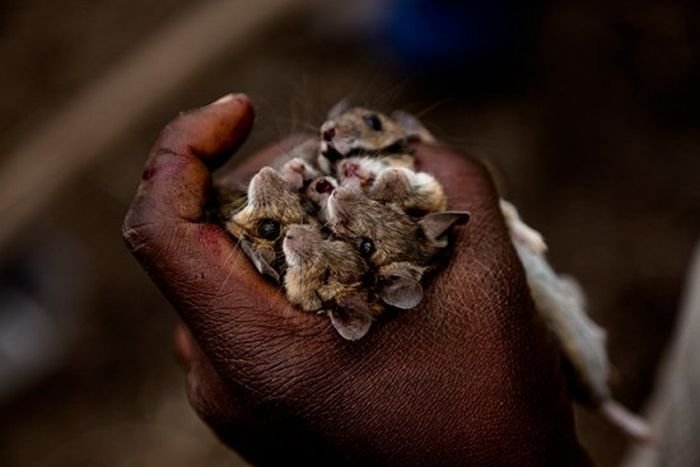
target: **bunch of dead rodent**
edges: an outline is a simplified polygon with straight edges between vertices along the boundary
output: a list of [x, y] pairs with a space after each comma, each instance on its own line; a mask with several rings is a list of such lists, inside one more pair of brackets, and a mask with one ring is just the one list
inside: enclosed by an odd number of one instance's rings
[[[447, 211], [447, 199], [440, 183], [430, 173], [416, 172], [410, 147], [413, 142], [434, 142], [433, 137], [415, 117], [400, 111], [388, 115], [340, 102], [330, 111], [318, 134], [293, 149], [273, 167], [263, 167], [250, 181], [247, 192], [219, 197], [228, 200], [220, 205], [220, 218], [261, 274], [284, 285], [288, 299], [303, 310], [327, 315], [342, 338], [353, 340], [361, 339], [388, 307], [406, 310], [416, 307], [423, 298], [423, 278], [439, 265], [437, 258], [448, 245], [450, 228], [469, 221], [469, 212]], [[584, 294], [574, 279], [554, 273], [545, 256], [546, 246], [541, 235], [523, 223], [513, 205], [501, 198], [500, 207], [517, 253], [523, 265], [536, 308], [545, 321], [573, 370], [571, 381], [586, 398], [582, 401], [598, 410], [609, 420], [635, 439], [648, 440], [651, 436], [646, 423], [613, 400], [607, 384], [609, 364], [605, 347], [605, 333], [587, 316]]]
[[453, 225], [468, 222], [469, 213], [446, 211], [447, 201], [441, 185], [431, 174], [416, 171], [408, 143], [430, 137], [416, 119], [406, 113], [396, 112], [390, 116], [360, 108], [350, 108], [343, 102], [334, 107], [320, 130], [320, 137], [311, 138], [290, 151], [273, 167], [264, 167], [250, 181], [245, 198], [238, 207], [228, 205], [225, 225], [260, 272], [269, 278], [283, 284], [289, 301], [305, 310], [327, 315], [334, 327], [343, 338], [353, 341], [362, 338], [387, 308], [410, 309], [418, 305], [424, 296], [422, 280], [427, 272], [438, 264], [435, 257], [448, 246], [448, 232]]

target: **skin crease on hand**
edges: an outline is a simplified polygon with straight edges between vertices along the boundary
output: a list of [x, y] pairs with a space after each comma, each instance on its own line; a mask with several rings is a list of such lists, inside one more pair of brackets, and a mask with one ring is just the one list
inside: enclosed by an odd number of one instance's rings
[[[177, 331], [179, 356], [188, 369], [187, 388], [191, 404], [222, 440], [252, 462], [263, 465], [300, 462], [310, 465], [588, 465], [589, 461], [576, 439], [572, 412], [556, 350], [541, 321], [536, 318], [525, 280], [499, 211], [497, 194], [484, 168], [441, 147], [419, 146], [416, 151], [417, 169], [430, 172], [443, 183], [451, 208], [471, 211], [470, 227], [455, 231], [453, 258], [426, 287], [424, 299], [417, 308], [390, 316], [359, 343], [342, 340], [324, 318], [301, 312], [290, 305], [279, 288], [262, 279], [223, 228], [203, 222], [203, 210], [211, 185], [211, 170], [221, 164], [243, 143], [253, 124], [253, 109], [247, 97], [238, 95], [181, 115], [166, 127], [152, 149], [139, 189], [124, 222], [123, 235], [131, 251], [178, 312], [186, 326]], [[290, 145], [283, 143], [238, 166], [233, 176], [244, 180]]]

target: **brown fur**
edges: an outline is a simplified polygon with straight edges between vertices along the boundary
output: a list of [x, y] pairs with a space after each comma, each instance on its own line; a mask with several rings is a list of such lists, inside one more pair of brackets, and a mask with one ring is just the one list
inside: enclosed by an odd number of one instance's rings
[[[250, 241], [253, 251], [260, 253], [268, 262], [272, 260], [276, 265], [279, 260], [278, 255], [279, 250], [276, 246], [284, 236], [287, 228], [293, 224], [316, 222], [304, 207], [301, 196], [284, 180], [280, 174], [270, 167], [265, 167], [254, 176], [249, 185], [247, 204], [226, 223], [227, 230], [239, 240], [245, 240]], [[263, 238], [260, 234], [261, 222], [271, 220], [278, 222], [280, 227], [279, 235], [273, 239]]]
[[337, 236], [356, 245], [365, 238], [372, 239], [375, 248], [369, 259], [372, 265], [378, 269], [394, 262], [404, 261], [420, 266], [429, 265], [439, 250], [425, 235], [419, 222], [412, 219], [399, 208], [390, 204], [385, 204], [369, 199], [361, 192], [340, 186], [329, 199], [329, 226]]
[[[366, 304], [369, 300], [364, 282], [368, 269], [366, 263], [353, 246], [343, 241], [324, 239], [317, 227], [309, 225], [294, 225], [289, 227], [283, 242], [283, 247], [287, 263], [287, 270], [284, 283], [289, 301], [307, 311], [318, 311], [328, 306], [334, 307], [347, 297], [360, 295]], [[381, 307], [376, 304], [370, 309], [377, 313], [381, 313]]]
[[[323, 123], [321, 127], [321, 135], [333, 133], [333, 137], [328, 140], [322, 141], [321, 148], [322, 153], [332, 148], [344, 157], [356, 151], [362, 153], [375, 153], [406, 142], [408, 136], [401, 126], [387, 115], [360, 107], [354, 107]], [[379, 121], [382, 127], [378, 130], [372, 129], [366, 122], [364, 118], [374, 115]]]
[[383, 203], [391, 203], [396, 205], [406, 212], [419, 212], [424, 214], [434, 212], [444, 211], [447, 206], [447, 200], [442, 185], [433, 177], [426, 173], [416, 173], [407, 169], [389, 169], [380, 173], [369, 191], [369, 197]]

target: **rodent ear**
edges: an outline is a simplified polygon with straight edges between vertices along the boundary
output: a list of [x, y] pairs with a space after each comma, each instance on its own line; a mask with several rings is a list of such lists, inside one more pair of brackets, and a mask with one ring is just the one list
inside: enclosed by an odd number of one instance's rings
[[[280, 277], [278, 272], [271, 266], [269, 261], [274, 261], [274, 258], [270, 259], [266, 259], [261, 251], [255, 249], [248, 240], [241, 240], [240, 243], [242, 250], [255, 266], [259, 273], [271, 279], [277, 283], [280, 283]], [[274, 255], [273, 251], [271, 254]]]
[[381, 288], [380, 295], [383, 302], [391, 306], [401, 309], [407, 310], [415, 307], [423, 300], [423, 288], [419, 281], [407, 270], [394, 270], [392, 273], [382, 279], [383, 284]]
[[265, 166], [260, 169], [252, 178], [249, 184], [247, 192], [247, 207], [256, 208], [272, 199], [282, 196], [287, 193], [296, 191], [284, 177], [276, 170], [269, 166]]
[[425, 216], [419, 222], [427, 238], [437, 247], [447, 247], [447, 241], [446, 234], [453, 225], [466, 224], [470, 218], [470, 213], [466, 211], [443, 211], [445, 212], [432, 213]]
[[338, 333], [346, 340], [355, 341], [360, 339], [366, 335], [370, 328], [372, 323], [371, 311], [366, 296], [358, 292], [344, 296], [336, 301], [338, 308], [329, 312], [330, 321]]
[[327, 114], [327, 119], [334, 119], [349, 110], [352, 106], [348, 98], [344, 98], [331, 107]]
[[372, 323], [372, 320], [369, 316], [361, 315], [356, 316], [334, 311], [329, 312], [330, 321], [340, 336], [349, 341], [357, 341], [366, 335], [371, 327]]
[[409, 113], [399, 110], [392, 112], [391, 117], [402, 129], [405, 133], [407, 138], [416, 140], [427, 143], [434, 143], [436, 140], [430, 132], [416, 117]]

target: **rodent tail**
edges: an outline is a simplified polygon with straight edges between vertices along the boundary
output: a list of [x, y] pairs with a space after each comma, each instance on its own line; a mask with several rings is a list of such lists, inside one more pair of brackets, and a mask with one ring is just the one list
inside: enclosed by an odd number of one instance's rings
[[608, 421], [634, 440], [646, 444], [656, 444], [656, 439], [647, 421], [640, 416], [633, 413], [617, 402], [613, 400], [607, 400], [600, 406], [599, 411]]

